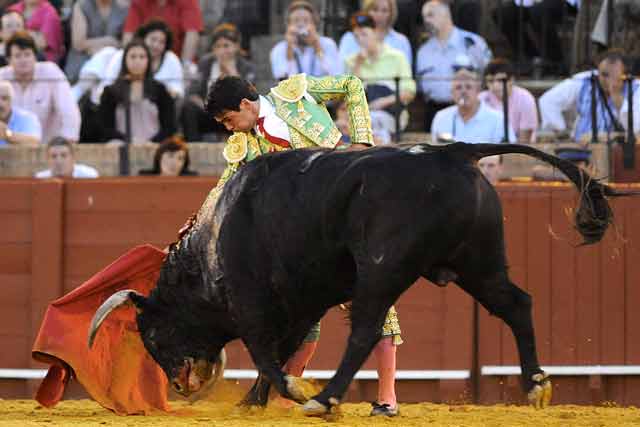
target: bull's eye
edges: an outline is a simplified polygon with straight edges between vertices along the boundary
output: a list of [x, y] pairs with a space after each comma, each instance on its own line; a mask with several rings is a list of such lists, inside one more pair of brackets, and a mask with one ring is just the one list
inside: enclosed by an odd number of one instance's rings
[[172, 384], [172, 386], [176, 392], [181, 393], [182, 393], [183, 389], [181, 384], [177, 381], [173, 381]]

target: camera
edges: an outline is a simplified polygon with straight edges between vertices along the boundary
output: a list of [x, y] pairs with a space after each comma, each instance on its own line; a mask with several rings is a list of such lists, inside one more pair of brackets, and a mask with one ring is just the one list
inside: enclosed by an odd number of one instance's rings
[[309, 31], [306, 29], [299, 29], [296, 34], [296, 43], [300, 46], [305, 46], [307, 43], [307, 39], [309, 35]]

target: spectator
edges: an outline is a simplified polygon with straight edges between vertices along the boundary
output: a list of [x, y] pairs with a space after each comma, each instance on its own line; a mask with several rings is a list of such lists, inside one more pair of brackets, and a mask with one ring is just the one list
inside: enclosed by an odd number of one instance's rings
[[132, 0], [124, 27], [123, 43], [127, 43], [133, 36], [133, 32], [152, 18], [159, 18], [165, 21], [176, 39], [171, 48], [175, 54], [180, 56], [183, 63], [188, 69], [194, 60], [198, 43], [199, 34], [203, 29], [202, 16], [198, 0]]
[[280, 80], [296, 74], [303, 73], [312, 76], [336, 75], [342, 73], [342, 65], [335, 42], [330, 38], [319, 35], [316, 28], [319, 20], [318, 14], [312, 3], [307, 0], [294, 0], [287, 9], [286, 19], [287, 27], [285, 35], [285, 39], [276, 44], [271, 51], [270, 58], [273, 77]]
[[491, 59], [491, 53], [484, 39], [478, 35], [459, 29], [453, 25], [450, 8], [444, 0], [430, 0], [423, 5], [422, 14], [427, 31], [431, 36], [418, 50], [416, 61], [416, 78], [419, 79], [422, 92], [427, 104], [425, 114], [426, 128], [429, 129], [434, 116], [438, 111], [452, 104], [451, 80], [454, 74], [453, 66], [460, 56], [468, 57], [476, 70], [482, 71]]
[[190, 163], [188, 146], [182, 138], [178, 136], [171, 136], [162, 142], [156, 150], [153, 163], [153, 168], [148, 170], [141, 170], [140, 175], [180, 176], [190, 176], [197, 175], [196, 172], [189, 170], [189, 163]]
[[[516, 53], [522, 53], [524, 58], [535, 63], [546, 62], [546, 68], [555, 71], [563, 71], [563, 65], [564, 57], [560, 40], [558, 34], [558, 28], [565, 16], [565, 2], [561, 0], [514, 0], [507, 3], [503, 3], [493, 11], [493, 18], [516, 54], [512, 58], [519, 61], [520, 57]], [[529, 25], [533, 31], [533, 38], [528, 30]], [[522, 14], [522, 26], [519, 25], [520, 20], [519, 15]], [[518, 45], [522, 36], [523, 46]], [[544, 46], [540, 45], [544, 41]]]
[[63, 57], [64, 51], [64, 43], [60, 18], [55, 8], [46, 0], [21, 0], [8, 8], [8, 10], [18, 12], [24, 17], [26, 29], [29, 31], [35, 42], [37, 49], [43, 52], [47, 61], [58, 62]]
[[[184, 96], [184, 77], [179, 58], [170, 49], [174, 37], [165, 22], [158, 20], [151, 20], [136, 31], [136, 37], [144, 40], [149, 48], [152, 58], [152, 70], [154, 79], [165, 84], [167, 88], [174, 98]], [[80, 103], [87, 90], [91, 90], [90, 100], [92, 104], [97, 105], [104, 87], [113, 83], [118, 78], [122, 61], [123, 51], [112, 47], [105, 47], [92, 56], [83, 66], [80, 72], [80, 79], [73, 88], [75, 99]]]
[[8, 64], [6, 48], [6, 43], [15, 32], [24, 30], [24, 19], [21, 14], [15, 11], [9, 11], [4, 13], [0, 19], [1, 30], [0, 35], [1, 39], [0, 44], [0, 67]]
[[74, 144], [69, 140], [62, 137], [54, 137], [47, 145], [47, 161], [50, 169], [37, 172], [34, 177], [39, 178], [65, 177], [82, 178], [96, 178], [100, 175], [97, 170], [87, 165], [76, 163], [74, 152]]
[[[492, 109], [479, 100], [480, 78], [476, 69], [462, 68], [455, 73], [452, 85], [452, 97], [455, 104], [438, 112], [434, 118], [431, 129], [431, 137], [433, 142], [445, 142], [460, 141], [468, 143], [501, 143], [504, 138], [503, 114]], [[510, 127], [508, 141], [515, 142], [515, 136]]]
[[0, 146], [9, 144], [20, 145], [37, 145], [40, 143], [42, 134], [40, 124], [37, 117], [32, 113], [12, 105], [14, 96], [12, 84], [7, 81], [1, 79], [0, 84]]
[[[129, 137], [131, 143], [141, 143], [150, 141], [159, 142], [176, 132], [174, 101], [164, 85], [152, 78], [150, 61], [151, 56], [145, 42], [139, 39], [133, 39], [125, 48], [119, 76], [115, 83], [106, 87], [102, 94], [98, 112], [103, 128], [102, 141], [123, 141]], [[128, 136], [127, 127], [131, 128]]]
[[503, 113], [503, 81], [507, 82], [508, 111], [509, 123], [516, 135], [519, 143], [527, 144], [535, 142], [535, 131], [538, 126], [538, 115], [536, 103], [534, 96], [527, 90], [514, 84], [514, 71], [511, 63], [504, 59], [499, 58], [491, 61], [485, 69], [485, 79], [488, 89], [480, 93], [480, 100], [485, 103], [490, 107]]
[[46, 141], [50, 140], [55, 136], [60, 136], [73, 141], [78, 141], [80, 126], [80, 115], [78, 106], [73, 97], [70, 86], [64, 74], [57, 65], [51, 62], [36, 62], [36, 46], [32, 37], [27, 32], [17, 32], [7, 43], [7, 51], [9, 55], [9, 65], [4, 67], [0, 68], [0, 79], [11, 81], [14, 91], [14, 101], [13, 105], [33, 113], [37, 116], [42, 127], [42, 139]]
[[503, 159], [501, 155], [494, 155], [485, 157], [478, 160], [478, 167], [487, 180], [493, 185], [494, 185], [501, 179]]
[[[375, 28], [376, 36], [387, 45], [401, 51], [404, 55], [411, 69], [413, 62], [413, 55], [411, 45], [407, 37], [393, 29], [393, 26], [396, 21], [398, 14], [398, 9], [396, 0], [365, 0], [363, 3], [363, 12], [371, 16], [375, 23]], [[349, 57], [360, 51], [360, 46], [351, 30], [343, 35], [340, 40], [339, 47], [340, 58], [344, 61]]]
[[128, 8], [123, 0], [79, 0], [74, 4], [71, 22], [71, 48], [66, 59], [65, 72], [71, 82], [76, 82], [82, 66], [89, 58], [102, 48], [107, 47], [119, 48], [122, 31]]
[[[539, 102], [542, 119], [542, 129], [555, 131], [560, 134], [568, 132], [563, 112], [572, 111], [576, 112], [576, 119], [573, 131], [574, 141], [587, 143], [591, 138], [592, 126], [591, 110], [592, 100], [592, 85], [591, 72], [597, 73], [595, 95], [597, 121], [596, 126], [597, 131], [609, 136], [613, 133], [620, 133], [625, 131], [628, 125], [628, 86], [624, 81], [625, 71], [624, 56], [622, 51], [613, 49], [603, 53], [597, 61], [597, 71], [588, 71], [577, 74], [548, 90], [540, 97]], [[634, 134], [640, 130], [640, 95], [638, 79], [633, 80]]]
[[[144, 41], [149, 49], [151, 56], [151, 70], [154, 79], [165, 84], [170, 94], [175, 98], [184, 96], [184, 77], [181, 63], [179, 58], [171, 49], [173, 42], [173, 35], [170, 28], [164, 21], [158, 19], [154, 19], [149, 21], [136, 30], [135, 37]], [[122, 61], [123, 50], [118, 50], [111, 58], [107, 67], [105, 80], [101, 83], [103, 87], [114, 82], [120, 72]]]
[[[385, 127], [389, 133], [396, 133], [395, 114], [400, 114], [400, 130], [404, 129], [408, 121], [408, 113], [404, 107], [415, 97], [416, 86], [411, 74], [410, 66], [402, 52], [382, 42], [376, 34], [374, 19], [369, 15], [364, 13], [355, 13], [351, 19], [351, 26], [354, 35], [361, 47], [360, 51], [347, 58], [346, 67], [349, 73], [356, 75], [365, 83], [370, 111], [378, 111], [380, 116], [385, 118]], [[400, 105], [397, 105], [396, 82], [395, 77], [400, 77], [400, 91], [399, 95]]]
[[203, 133], [226, 133], [226, 129], [209, 117], [204, 108], [204, 101], [206, 97], [208, 87], [220, 77], [229, 76], [238, 76], [250, 82], [256, 79], [255, 66], [242, 56], [240, 47], [241, 37], [236, 27], [232, 24], [225, 23], [218, 26], [213, 31], [210, 52], [201, 59], [198, 65], [198, 78], [191, 82], [188, 92], [188, 96], [184, 103], [181, 119], [186, 141], [203, 141]]

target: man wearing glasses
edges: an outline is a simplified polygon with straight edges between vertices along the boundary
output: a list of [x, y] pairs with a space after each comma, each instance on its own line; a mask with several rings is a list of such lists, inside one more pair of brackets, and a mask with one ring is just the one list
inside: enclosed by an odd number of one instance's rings
[[431, 138], [434, 143], [447, 143], [457, 141], [469, 143], [488, 143], [515, 142], [516, 140], [513, 130], [509, 128], [508, 138], [504, 138], [504, 122], [502, 113], [492, 109], [480, 101], [478, 96], [480, 91], [481, 81], [478, 71], [470, 65], [459, 67], [454, 75], [451, 89], [451, 93], [454, 105], [439, 111], [434, 117], [431, 128]]

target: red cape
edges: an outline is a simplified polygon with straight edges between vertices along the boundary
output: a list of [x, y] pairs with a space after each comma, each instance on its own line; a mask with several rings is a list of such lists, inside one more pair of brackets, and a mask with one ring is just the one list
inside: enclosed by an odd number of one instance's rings
[[73, 374], [87, 391], [99, 404], [121, 415], [147, 413], [159, 410], [168, 412], [167, 389], [167, 379], [163, 372], [146, 351], [138, 334], [134, 309], [124, 309], [115, 311], [106, 319], [97, 335], [92, 350], [87, 347], [88, 328], [96, 310], [112, 293], [125, 289], [134, 289], [147, 296], [155, 286], [165, 254], [160, 250], [150, 245], [142, 245], [129, 251], [73, 291], [50, 304], [47, 310], [32, 350], [32, 358], [51, 365], [36, 394], [36, 400], [46, 407], [54, 406], [61, 399], [67, 382]]

